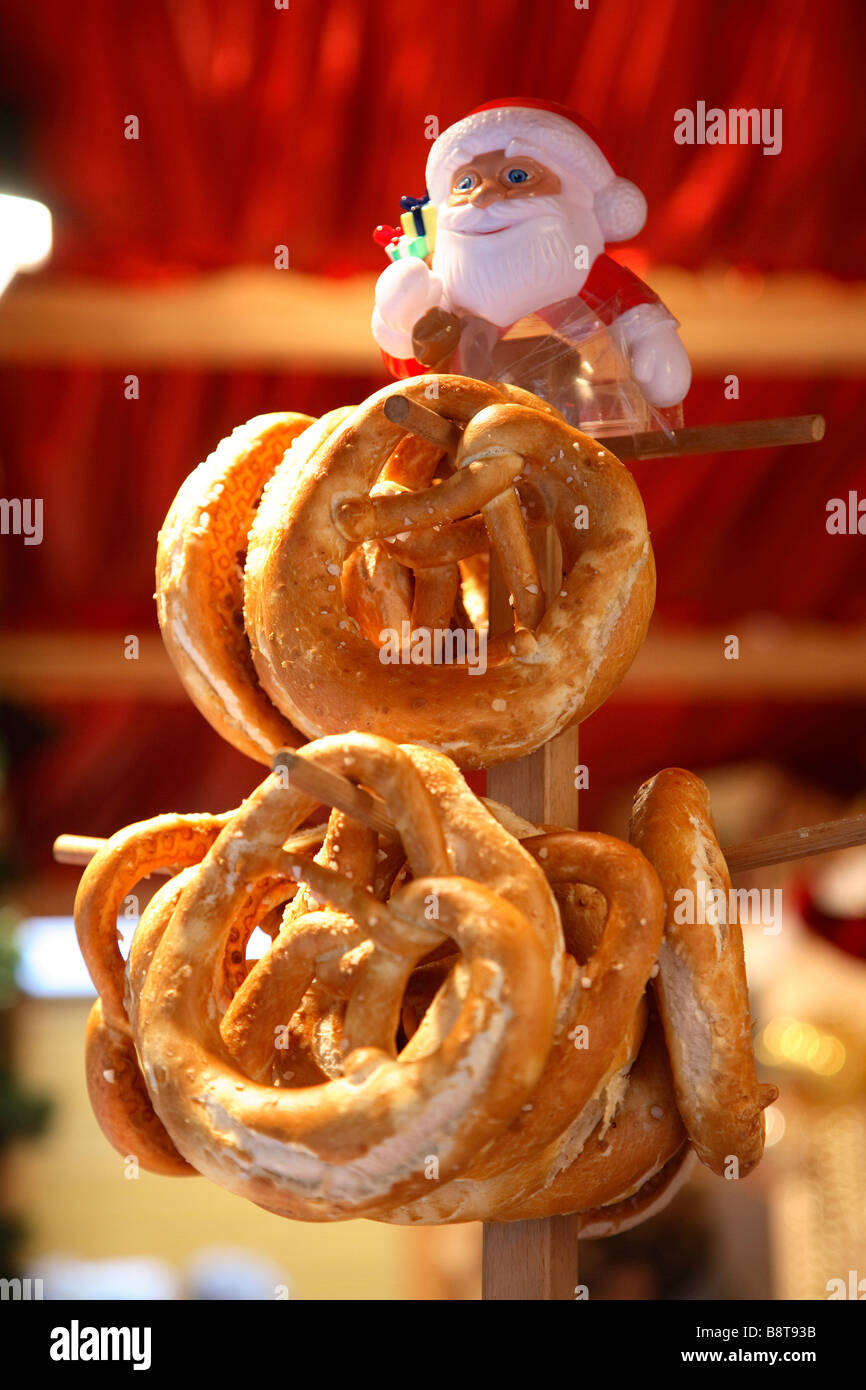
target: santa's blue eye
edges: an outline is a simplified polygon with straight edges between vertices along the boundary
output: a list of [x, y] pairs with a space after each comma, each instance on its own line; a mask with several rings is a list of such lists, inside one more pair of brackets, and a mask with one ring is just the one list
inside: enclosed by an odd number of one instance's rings
[[461, 192], [468, 192], [474, 186], [475, 180], [474, 175], [468, 174], [461, 177], [455, 184], [455, 190]]
[[525, 183], [530, 177], [529, 172], [525, 169], [516, 167], [508, 170], [506, 174], [506, 180], [513, 185]]

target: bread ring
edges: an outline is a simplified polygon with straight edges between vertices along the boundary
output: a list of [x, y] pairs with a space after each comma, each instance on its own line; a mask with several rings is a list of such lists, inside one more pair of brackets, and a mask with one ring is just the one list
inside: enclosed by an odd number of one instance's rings
[[[384, 800], [400, 838], [384, 840], [336, 810], [326, 825], [295, 833], [314, 801], [271, 776], [238, 811], [219, 817], [166, 817], [131, 828], [112, 839], [87, 869], [76, 905], [81, 946], [103, 995], [88, 1026], [88, 1084], [96, 1116], [111, 1143], [158, 1173], [186, 1174], [194, 1169], [277, 1214], [315, 1222], [365, 1217], [395, 1224], [522, 1220], [578, 1212], [583, 1237], [613, 1235], [660, 1211], [686, 1178], [693, 1150], [719, 1172], [736, 1156], [741, 1176], [761, 1157], [753, 1131], [776, 1088], [742, 1085], [754, 1074], [739, 929], [682, 928], [672, 910], [701, 874], [710, 888], [727, 883], [702, 782], [674, 769], [648, 782], [636, 799], [633, 834], [655, 857], [659, 872], [639, 848], [599, 834], [536, 827], [507, 809], [475, 798], [452, 761], [433, 749], [354, 734], [322, 740], [306, 749], [308, 759], [372, 789]], [[144, 912], [124, 971], [113, 934], [117, 907], [144, 867], [191, 865], [170, 880]], [[249, 934], [262, 919], [277, 933], [271, 951], [254, 964], [245, 959]], [[657, 1017], [644, 992], [658, 955]]]
[[621, 1234], [663, 1211], [693, 1173], [697, 1156], [688, 1144], [684, 1144], [672, 1158], [656, 1173], [646, 1180], [636, 1192], [618, 1202], [580, 1213], [578, 1217], [580, 1240], [595, 1239]]
[[[153, 1110], [139, 1065], [128, 1023], [128, 1002], [139, 990], [164, 927], [165, 914], [174, 910], [191, 868], [200, 862], [232, 814], [217, 815], [162, 816], [132, 825], [114, 835], [91, 860], [82, 875], [74, 906], [76, 930], [81, 950], [99, 997], [90, 1012], [86, 1031], [85, 1068], [89, 1097], [98, 1122], [112, 1146], [124, 1156], [134, 1155], [145, 1169], [166, 1175], [186, 1175], [195, 1171], [181, 1157]], [[272, 890], [229, 934], [216, 985], [218, 999], [230, 998], [246, 974], [244, 956], [247, 940], [260, 916], [275, 900]], [[155, 871], [170, 867], [175, 875], [158, 892], [142, 914], [126, 964], [121, 956], [116, 935], [119, 909], [137, 883]], [[321, 841], [323, 830], [303, 833], [293, 845], [297, 852], [308, 852]]]
[[88, 1016], [85, 1038], [85, 1076], [90, 1103], [101, 1130], [113, 1148], [125, 1158], [134, 1157], [145, 1170], [167, 1176], [197, 1176], [197, 1171], [182, 1158], [154, 1111], [139, 1066], [130, 1034], [105, 1023], [101, 1000], [97, 998]]
[[[631, 1088], [630, 1070], [641, 1047], [646, 1017], [642, 996], [657, 956], [664, 920], [663, 895], [656, 874], [644, 857], [613, 837], [561, 830], [522, 840], [553, 883], [576, 881], [597, 886], [607, 901], [606, 919], [588, 964], [577, 969], [572, 959], [557, 1021], [554, 1044], [543, 1073], [529, 1101], [502, 1136], [472, 1161], [463, 1174], [388, 1219], [414, 1223], [521, 1219], [509, 1213], [536, 1194], [545, 1215], [574, 1211], [592, 1201], [599, 1188], [598, 1176], [584, 1150], [594, 1129], [601, 1123], [605, 1132]], [[654, 1125], [654, 1138], [668, 1131], [670, 1138], [660, 1157], [625, 1128], [606, 1145], [605, 1156], [613, 1149], [620, 1160], [606, 1165], [608, 1175], [615, 1174], [613, 1196], [621, 1195], [624, 1174], [635, 1174], [634, 1185], [660, 1166], [683, 1144], [684, 1133], [672, 1099], [663, 1046], [659, 1040], [643, 1070], [637, 1069], [636, 1097], [648, 1089], [643, 1073], [650, 1068], [652, 1095], [644, 1109], [662, 1102], [669, 1118], [666, 1127]]]
[[[556, 1008], [549, 942], [531, 919], [485, 884], [455, 874], [445, 823], [407, 753], [382, 740], [355, 735], [310, 745], [305, 756], [359, 780], [381, 794], [402, 837], [414, 880], [394, 893], [386, 907], [353, 881], [282, 848], [287, 836], [313, 807], [312, 800], [270, 776], [233, 817], [199, 866], [169, 920], [131, 1013], [131, 1026], [154, 1107], [185, 1158], [222, 1185], [283, 1214], [312, 1219], [347, 1219], [417, 1196], [427, 1185], [424, 1165], [435, 1155], [443, 1179], [457, 1174], [477, 1150], [507, 1126], [538, 1080], [551, 1045]], [[301, 878], [328, 908], [348, 915], [375, 943], [347, 1008], [346, 1029], [352, 1044], [341, 1079], [290, 1092], [252, 1082], [228, 1057], [211, 1000], [230, 922], [261, 880]], [[386, 1045], [384, 1019], [396, 1022], [406, 981], [414, 965], [445, 934], [462, 952], [463, 995], [458, 1016], [429, 1053], [403, 1064]], [[514, 841], [508, 866], [500, 849], [498, 873], [509, 876], [515, 897], [548, 905], [549, 890], [527, 854]], [[434, 925], [426, 911], [432, 900], [438, 912]]]
[[[761, 1158], [764, 1141], [763, 1108], [775, 1098], [777, 1088], [759, 1085], [756, 1075], [741, 929], [737, 920], [716, 924], [702, 919], [699, 906], [708, 890], [720, 889], [728, 906], [732, 903], [730, 877], [714, 830], [707, 787], [697, 776], [681, 769], [667, 769], [641, 785], [634, 802], [629, 836], [653, 864], [664, 888], [666, 907], [665, 937], [659, 955], [659, 972], [654, 985], [672, 1067], [679, 1109], [697, 1155], [716, 1173], [730, 1176], [732, 1159], [738, 1164], [734, 1176], [745, 1176]], [[682, 911], [690, 896], [693, 913]]]
[[545, 1182], [529, 1197], [498, 1209], [496, 1220], [529, 1220], [564, 1212], [580, 1212], [623, 1202], [643, 1189], [685, 1146], [686, 1135], [677, 1108], [661, 1031], [656, 1021], [651, 1020], [637, 1057], [622, 1088], [621, 1098], [602, 1120], [569, 1166], [548, 1169]]
[[156, 567], [157, 612], [166, 649], [192, 701], [213, 727], [231, 744], [258, 761], [267, 763], [279, 747], [297, 747], [303, 740], [271, 704], [259, 687], [243, 628], [243, 570], [249, 530], [264, 487], [294, 441], [300, 446], [292, 453], [293, 467], [301, 467], [307, 452], [339, 424], [344, 412], [337, 410], [316, 424], [309, 415], [289, 413], [258, 416], [236, 429], [184, 482], [170, 509], [159, 536]]
[[[643, 505], [631, 475], [610, 453], [544, 409], [507, 402], [498, 387], [444, 374], [385, 388], [356, 410], [316, 453], [315, 466], [292, 480], [279, 469], [253, 522], [245, 582], [245, 619], [259, 680], [286, 718], [311, 738], [352, 728], [437, 747], [468, 768], [521, 757], [596, 708], [624, 676], [645, 634], [654, 598], [654, 568]], [[401, 534], [448, 528], [480, 512], [510, 583], [518, 621], [535, 627], [490, 638], [485, 672], [459, 664], [389, 664], [347, 615], [337, 578], [357, 546]], [[467, 425], [453, 474], [418, 491], [371, 495], [402, 433], [384, 416], [384, 403], [398, 393]], [[513, 485], [519, 474], [544, 499], [561, 542], [565, 575], [560, 592], [545, 599]]]
[[119, 949], [117, 935], [117, 918], [123, 902], [140, 881], [156, 871], [170, 867], [174, 870], [199, 863], [229, 818], [229, 814], [203, 815], [165, 815], [131, 825], [112, 836], [86, 867], [79, 883], [74, 905], [74, 917], [79, 945], [93, 983], [102, 1001], [103, 1016], [107, 1023], [124, 1031], [128, 1026], [124, 998], [125, 963]]

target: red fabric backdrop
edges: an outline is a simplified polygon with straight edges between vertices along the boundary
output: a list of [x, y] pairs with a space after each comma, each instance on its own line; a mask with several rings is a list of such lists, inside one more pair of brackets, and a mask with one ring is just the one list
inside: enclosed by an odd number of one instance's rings
[[[55, 266], [117, 276], [159, 276], [243, 262], [272, 263], [274, 243], [288, 243], [295, 268], [335, 273], [384, 263], [369, 238], [372, 225], [394, 216], [400, 194], [421, 191], [430, 115], [444, 128], [475, 105], [508, 92], [540, 95], [576, 106], [602, 131], [622, 172], [640, 182], [652, 213], [639, 245], [655, 260], [694, 267], [719, 258], [775, 269], [813, 266], [851, 277], [862, 274], [862, 231], [853, 200], [863, 181], [864, 86], [862, 76], [866, 12], [859, 0], [742, 0], [697, 4], [690, 0], [604, 0], [579, 11], [567, 0], [541, 5], [526, 0], [441, 0], [420, 9], [396, 0], [292, 0], [286, 11], [265, 0], [154, 0], [133, 7], [118, 0], [5, 0], [2, 48], [7, 85], [31, 114], [35, 174], [63, 219]], [[673, 143], [674, 111], [702, 100], [709, 106], [782, 109], [783, 153], [766, 157], [755, 146], [684, 146]], [[139, 116], [140, 140], [123, 139], [124, 117]]]
[[[47, 275], [75, 272], [142, 283], [242, 263], [272, 265], [274, 245], [287, 243], [293, 268], [337, 275], [384, 265], [369, 229], [396, 216], [399, 194], [422, 191], [428, 117], [443, 127], [479, 102], [514, 90], [572, 103], [601, 128], [618, 166], [647, 192], [651, 218], [636, 247], [650, 261], [696, 267], [733, 263], [773, 270], [820, 270], [843, 278], [862, 277], [863, 93], [861, 4], [791, 0], [699, 6], [684, 0], [606, 0], [587, 9], [503, 0], [440, 0], [426, 11], [391, 0], [292, 0], [288, 12], [247, 0], [122, 3], [6, 0], [0, 58], [7, 92], [28, 118], [30, 186], [50, 203], [56, 218], [56, 254]], [[123, 400], [122, 374], [70, 363], [61, 370], [7, 368], [0, 372], [0, 492], [45, 498], [46, 538], [42, 547], [0, 548], [4, 623], [15, 628], [156, 630], [151, 595], [155, 532], [183, 475], [241, 419], [270, 408], [321, 410], [362, 397], [383, 380], [189, 370], [141, 372], [141, 400]], [[755, 609], [796, 619], [866, 619], [861, 538], [826, 536], [825, 500], [866, 484], [862, 444], [862, 380], [756, 378], [743, 369], [739, 402], [724, 401], [721, 376], [696, 380], [686, 407], [691, 421], [823, 410], [828, 438], [816, 448], [641, 465], [635, 470], [647, 504], [659, 566], [659, 614], [670, 619], [732, 625]], [[140, 815], [175, 806], [226, 805], [251, 786], [257, 771], [217, 740], [193, 709], [103, 704], [47, 709], [53, 736], [40, 755], [22, 760], [16, 782], [24, 841], [37, 859], [60, 827], [99, 834]], [[674, 761], [693, 764], [771, 752], [810, 773], [853, 786], [864, 777], [862, 709], [783, 709], [752, 704], [740, 707], [610, 706], [586, 724], [582, 752], [591, 769], [587, 824], [607, 787]], [[782, 108], [783, 147], [776, 157], [750, 146], [678, 146], [673, 139], [675, 109], [706, 105]], [[128, 115], [139, 118], [139, 141], [122, 136]]]

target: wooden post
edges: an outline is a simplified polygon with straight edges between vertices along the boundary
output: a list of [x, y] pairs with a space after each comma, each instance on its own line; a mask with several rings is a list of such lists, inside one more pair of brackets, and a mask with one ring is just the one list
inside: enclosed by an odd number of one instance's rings
[[[484, 1300], [574, 1300], [578, 1281], [578, 1218], [573, 1216], [561, 1216], [537, 1220], [484, 1224], [482, 1294]], [[578, 793], [575, 786], [578, 757], [578, 729], [575, 725], [532, 754], [515, 762], [494, 767], [488, 770], [488, 796], [504, 803], [532, 822], [578, 827]]]
[[[560, 1216], [538, 1220], [484, 1224], [482, 1299], [494, 1301], [574, 1300], [578, 1281], [578, 1219], [574, 1216]], [[578, 726], [573, 726], [526, 757], [488, 769], [487, 795], [511, 807], [517, 814], [534, 823], [578, 828]], [[546, 594], [558, 592], [561, 582], [561, 548], [550, 527], [531, 538]], [[511, 610], [495, 556], [491, 556], [490, 620], [492, 633], [511, 619]]]

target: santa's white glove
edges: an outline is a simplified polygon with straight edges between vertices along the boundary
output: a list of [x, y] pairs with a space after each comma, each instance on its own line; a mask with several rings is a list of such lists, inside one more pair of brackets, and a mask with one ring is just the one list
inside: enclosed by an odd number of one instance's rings
[[685, 397], [691, 382], [691, 364], [677, 331], [678, 323], [661, 304], [638, 305], [619, 317], [613, 326], [628, 355], [633, 375], [649, 403], [663, 408], [676, 405]]
[[426, 311], [443, 303], [443, 288], [440, 278], [432, 273], [424, 261], [416, 257], [408, 257], [391, 263], [381, 274], [376, 284], [375, 297], [376, 302], [372, 318], [372, 333], [379, 347], [390, 356], [405, 359], [413, 357], [412, 328]]

